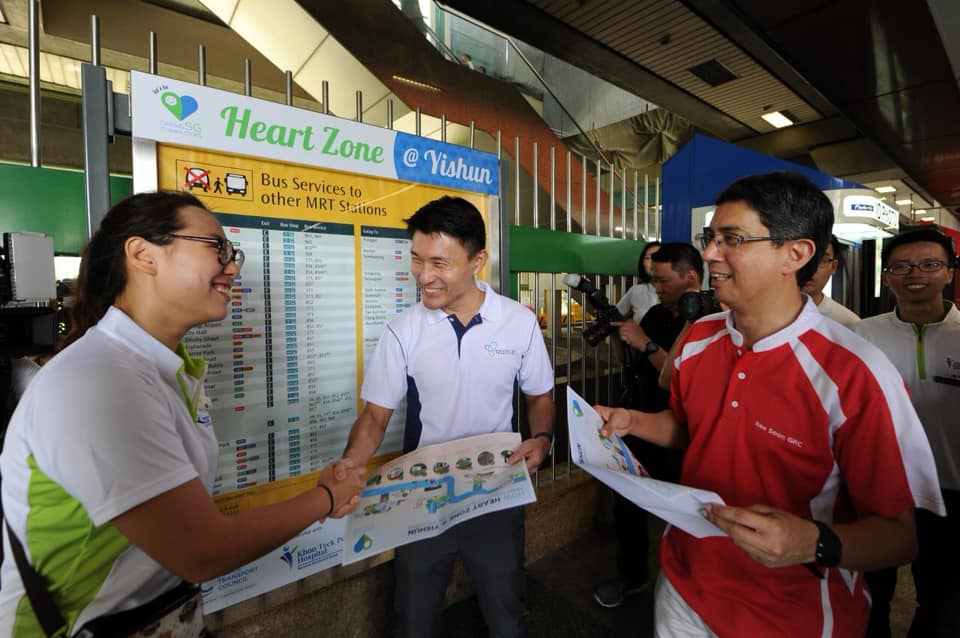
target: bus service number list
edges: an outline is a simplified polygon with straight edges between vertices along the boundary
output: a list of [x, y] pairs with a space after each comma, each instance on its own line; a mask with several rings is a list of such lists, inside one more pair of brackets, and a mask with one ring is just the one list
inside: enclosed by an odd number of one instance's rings
[[[377, 236], [378, 243], [362, 246], [364, 284], [356, 295], [354, 225], [225, 214], [217, 215], [229, 238], [246, 256], [244, 267], [234, 282], [226, 319], [195, 328], [185, 339], [189, 352], [208, 361], [205, 389], [220, 449], [213, 494], [225, 493], [319, 470], [342, 453], [357, 410], [357, 309], [376, 313], [377, 320], [363, 321], [365, 359], [369, 337], [376, 331], [374, 346], [389, 316], [383, 317], [385, 298], [379, 286], [367, 289], [368, 280], [399, 281], [399, 270], [409, 277], [409, 240], [397, 245]], [[405, 285], [394, 291], [393, 311], [397, 312], [415, 301], [416, 285]], [[393, 230], [377, 228], [376, 232], [397, 233]]]

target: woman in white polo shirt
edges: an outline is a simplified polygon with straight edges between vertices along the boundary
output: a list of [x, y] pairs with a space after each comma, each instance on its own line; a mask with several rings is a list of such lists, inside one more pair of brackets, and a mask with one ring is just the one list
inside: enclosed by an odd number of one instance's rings
[[[288, 501], [228, 517], [221, 514], [210, 497], [218, 452], [202, 388], [206, 363], [190, 357], [180, 340], [194, 326], [225, 318], [232, 284], [245, 259], [225, 237], [222, 227], [197, 199], [188, 194], [162, 192], [133, 195], [112, 208], [84, 250], [77, 286], [72, 329], [65, 346], [35, 377], [12, 416], [0, 460], [3, 514], [29, 562], [38, 573], [72, 636], [93, 619], [144, 605], [184, 581], [202, 582], [239, 567], [283, 543], [313, 522], [350, 506], [362, 486], [360, 469], [350, 469], [337, 481], [330, 467], [323, 469], [319, 486]], [[4, 530], [5, 559], [0, 570], [0, 636], [43, 636], [13, 559]]]
[[628, 313], [632, 313], [632, 319], [638, 325], [647, 311], [659, 302], [657, 294], [651, 281], [652, 256], [661, 246], [660, 241], [651, 241], [645, 245], [638, 262], [638, 276], [641, 282], [632, 286], [624, 295], [617, 304], [618, 309], [625, 317]]

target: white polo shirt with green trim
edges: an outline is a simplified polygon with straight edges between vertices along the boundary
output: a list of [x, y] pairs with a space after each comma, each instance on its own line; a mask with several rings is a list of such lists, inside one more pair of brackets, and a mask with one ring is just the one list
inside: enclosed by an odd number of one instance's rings
[[[198, 476], [210, 492], [216, 468], [217, 445], [202, 388], [206, 363], [189, 357], [182, 344], [175, 354], [113, 306], [101, 321], [81, 338], [52, 359], [33, 379], [11, 420], [0, 461], [3, 513], [23, 545], [29, 561], [39, 572], [73, 633], [95, 617], [142, 605], [177, 584], [180, 580], [133, 545], [109, 523], [113, 518]], [[0, 572], [0, 636], [43, 636], [25, 593], [4, 532], [4, 559]]]

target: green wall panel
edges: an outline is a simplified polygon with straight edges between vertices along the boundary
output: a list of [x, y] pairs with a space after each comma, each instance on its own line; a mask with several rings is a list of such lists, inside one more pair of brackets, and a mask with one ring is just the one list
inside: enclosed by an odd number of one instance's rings
[[622, 239], [511, 225], [509, 239], [509, 267], [512, 272], [523, 272], [594, 273], [631, 276], [636, 275], [638, 260], [646, 241]]
[[[79, 254], [87, 238], [83, 173], [78, 171], [0, 163], [0, 232], [27, 231], [43, 233], [54, 236], [54, 248], [56, 253]], [[132, 192], [132, 178], [111, 176], [111, 200], [115, 203]]]

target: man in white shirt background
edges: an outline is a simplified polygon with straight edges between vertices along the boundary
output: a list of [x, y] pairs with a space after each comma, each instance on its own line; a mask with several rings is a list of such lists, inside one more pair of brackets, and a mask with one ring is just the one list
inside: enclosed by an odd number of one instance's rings
[[800, 290], [812, 297], [820, 313], [847, 327], [851, 326], [860, 320], [856, 314], [824, 293], [824, 288], [834, 275], [845, 272], [839, 240], [835, 235], [831, 235], [830, 241], [827, 245], [823, 256], [816, 271], [811, 278]]

